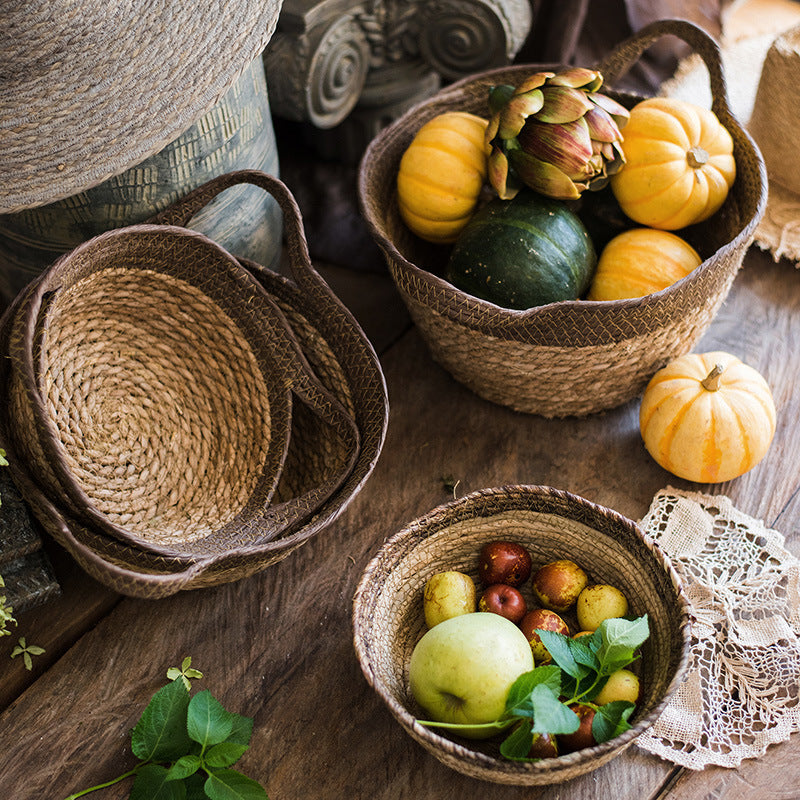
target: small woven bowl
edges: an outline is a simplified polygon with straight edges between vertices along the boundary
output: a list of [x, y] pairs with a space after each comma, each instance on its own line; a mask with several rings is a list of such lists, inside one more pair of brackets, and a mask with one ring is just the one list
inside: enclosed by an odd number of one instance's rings
[[[364, 676], [408, 734], [446, 765], [471, 777], [502, 784], [539, 785], [561, 782], [596, 769], [618, 755], [659, 717], [688, 666], [690, 628], [687, 604], [679, 578], [666, 557], [631, 519], [572, 494], [548, 487], [518, 485], [478, 491], [433, 510], [388, 539], [365, 570], [355, 594], [353, 613], [354, 645]], [[607, 583], [621, 587], [629, 601], [631, 615], [648, 615], [651, 634], [641, 649], [640, 672], [641, 694], [628, 731], [610, 741], [560, 757], [533, 762], [512, 762], [499, 756], [499, 739], [476, 741], [440, 733], [414, 721], [424, 714], [409, 691], [408, 667], [412, 651], [426, 630], [422, 602], [424, 584], [435, 573], [450, 569], [466, 572], [476, 580], [480, 547], [493, 540], [515, 540], [528, 547], [535, 568], [556, 558], [569, 558], [584, 567], [592, 583]], [[531, 598], [529, 581], [522, 592]]]
[[12, 400], [19, 417], [33, 420], [21, 436], [55, 496], [120, 539], [178, 555], [202, 543], [207, 552], [226, 548], [230, 537], [241, 537], [246, 523], [268, 504], [280, 477], [289, 442], [292, 402], [284, 373], [275, 354], [279, 346], [258, 312], [258, 283], [224, 250], [203, 235], [165, 226], [143, 225], [112, 231], [88, 241], [54, 264], [32, 287], [11, 328], [9, 352], [17, 370], [12, 371]]

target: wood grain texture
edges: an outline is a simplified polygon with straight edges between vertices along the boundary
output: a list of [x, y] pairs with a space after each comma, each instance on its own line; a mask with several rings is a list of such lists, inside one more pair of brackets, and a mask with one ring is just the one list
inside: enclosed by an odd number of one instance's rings
[[[0, 715], [0, 767], [5, 797], [61, 800], [71, 792], [113, 777], [133, 764], [128, 733], [155, 690], [165, 682], [166, 669], [189, 655], [206, 676], [200, 683], [231, 709], [256, 718], [251, 748], [240, 763], [242, 771], [263, 783], [273, 800], [407, 799], [460, 800], [465, 796], [559, 800], [619, 800], [713, 798], [760, 800], [796, 797], [800, 778], [797, 736], [736, 771], [712, 770], [692, 774], [633, 747], [610, 764], [582, 778], [551, 787], [515, 788], [480, 782], [447, 769], [405, 735], [364, 680], [352, 648], [350, 615], [353, 592], [363, 569], [388, 535], [454, 495], [445, 484], [457, 480], [455, 494], [505, 483], [541, 483], [569, 490], [637, 519], [645, 513], [654, 493], [667, 485], [726, 493], [743, 512], [760, 517], [783, 532], [795, 552], [800, 552], [800, 477], [793, 457], [800, 447], [800, 429], [795, 425], [800, 399], [792, 389], [800, 377], [800, 362], [795, 356], [800, 335], [800, 273], [757, 252], [749, 254], [731, 295], [702, 344], [703, 349], [723, 348], [763, 371], [775, 392], [780, 421], [773, 446], [763, 463], [747, 475], [718, 487], [694, 486], [670, 476], [649, 458], [639, 438], [636, 401], [595, 417], [554, 421], [520, 414], [479, 399], [431, 361], [426, 346], [413, 328], [395, 340], [390, 333], [407, 322], [376, 274], [368, 295], [352, 301], [357, 314], [381, 340], [391, 409], [386, 445], [375, 471], [355, 501], [337, 522], [288, 558], [249, 580], [152, 602], [123, 599]], [[103, 791], [103, 800], [127, 798], [128, 782]], [[83, 603], [78, 589], [69, 592], [76, 609]], [[341, 288], [361, 286], [342, 275]]]
[[[4, 709], [57, 661], [69, 647], [108, 613], [120, 599], [120, 595], [99, 584], [84, 573], [62, 548], [49, 539], [44, 539], [44, 547], [62, 590], [61, 595], [23, 613], [14, 613], [18, 625], [10, 627], [10, 636], [0, 638], [0, 710]], [[26, 670], [22, 658], [10, 659], [10, 655], [20, 636], [25, 638], [27, 644], [42, 646], [46, 653], [32, 658], [32, 670]]]

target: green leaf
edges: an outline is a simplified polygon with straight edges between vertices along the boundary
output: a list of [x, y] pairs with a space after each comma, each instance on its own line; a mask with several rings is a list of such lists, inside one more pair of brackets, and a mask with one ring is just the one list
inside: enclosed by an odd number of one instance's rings
[[557, 695], [548, 686], [541, 684], [531, 692], [531, 701], [534, 713], [532, 729], [534, 733], [548, 733], [552, 735], [571, 733], [578, 729], [580, 722], [576, 714], [558, 699]]
[[562, 634], [546, 630], [536, 630], [543, 644], [550, 654], [554, 662], [566, 673], [579, 681], [589, 673], [588, 667], [577, 662], [572, 651], [572, 645], [581, 644]]
[[258, 783], [234, 770], [224, 770], [211, 774], [205, 783], [205, 792], [211, 800], [269, 800], [266, 792]]
[[202, 760], [196, 755], [185, 755], [180, 758], [169, 768], [167, 780], [182, 780], [196, 773], [202, 767]]
[[224, 741], [232, 734], [234, 722], [234, 715], [227, 711], [218, 700], [211, 695], [210, 691], [204, 690], [195, 695], [188, 704], [187, 727], [189, 737], [205, 748]]
[[243, 745], [229, 741], [225, 741], [210, 748], [206, 753], [204, 759], [206, 765], [212, 769], [228, 767], [237, 762], [248, 748], [247, 745]]
[[600, 668], [600, 662], [594, 650], [587, 643], [580, 640], [570, 640], [569, 646], [573, 657], [577, 663], [586, 666], [593, 672], [598, 672]]
[[175, 681], [158, 690], [154, 695], [132, 732], [132, 751], [137, 758], [143, 761], [173, 761], [186, 754], [190, 747], [190, 742], [187, 732], [187, 711], [189, 704], [189, 693], [180, 681]]
[[186, 800], [186, 787], [182, 782], [170, 781], [167, 776], [169, 771], [164, 767], [156, 764], [150, 764], [143, 766], [138, 772], [130, 791], [130, 800]]
[[502, 84], [491, 87], [489, 91], [488, 101], [490, 112], [493, 114], [499, 112], [503, 107], [512, 97], [517, 87], [509, 85]]
[[533, 741], [533, 735], [531, 727], [531, 722], [528, 720], [523, 720], [520, 724], [516, 726], [505, 740], [500, 744], [500, 753], [506, 758], [513, 760], [527, 760]]
[[512, 686], [507, 697], [505, 715], [531, 717], [533, 713], [530, 697], [534, 688], [539, 685], [547, 685], [557, 696], [561, 691], [561, 669], [555, 665], [543, 665], [519, 676]]
[[635, 650], [649, 637], [649, 627], [647, 615], [633, 620], [619, 618], [604, 620], [599, 629], [602, 639], [602, 643], [597, 651], [597, 656], [601, 664], [600, 674], [609, 675], [613, 672], [630, 664], [635, 659]]
[[243, 716], [229, 711], [232, 722], [232, 730], [226, 741], [248, 746], [252, 735], [253, 725], [253, 719], [250, 717]]
[[611, 702], [599, 707], [595, 714], [592, 725], [592, 733], [596, 742], [601, 743], [614, 738], [632, 727], [628, 721], [635, 707], [633, 703], [619, 700]]
[[208, 796], [205, 791], [206, 774], [201, 772], [197, 772], [185, 780], [186, 790], [186, 800], [208, 800]]

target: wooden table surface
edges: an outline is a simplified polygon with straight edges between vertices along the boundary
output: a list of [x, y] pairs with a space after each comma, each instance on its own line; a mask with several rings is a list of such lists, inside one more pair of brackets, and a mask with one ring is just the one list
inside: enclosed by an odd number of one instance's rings
[[[0, 641], [0, 796], [4, 800], [61, 800], [72, 792], [112, 778], [134, 764], [129, 733], [154, 691], [166, 682], [166, 670], [189, 655], [206, 676], [202, 682], [229, 709], [255, 717], [251, 747], [236, 767], [263, 784], [272, 800], [527, 798], [583, 800], [702, 800], [786, 800], [800, 797], [800, 738], [796, 736], [736, 770], [687, 771], [633, 747], [601, 769], [565, 784], [532, 788], [507, 787], [468, 778], [440, 764], [404, 733], [363, 679], [351, 641], [351, 601], [362, 570], [386, 538], [414, 518], [453, 497], [442, 478], [457, 480], [456, 494], [507, 483], [545, 484], [568, 490], [640, 520], [657, 490], [669, 485], [728, 495], [739, 509], [781, 531], [795, 554], [800, 554], [800, 392], [800, 271], [752, 248], [724, 306], [697, 350], [729, 350], [762, 372], [773, 388], [779, 416], [776, 438], [765, 460], [752, 472], [724, 485], [695, 487], [664, 472], [646, 455], [637, 430], [638, 401], [590, 418], [555, 421], [520, 414], [482, 400], [457, 383], [431, 359], [384, 269], [356, 270], [317, 264], [342, 299], [351, 307], [378, 351], [387, 380], [391, 410], [386, 444], [372, 476], [341, 518], [295, 553], [260, 574], [239, 582], [153, 602], [121, 597], [90, 580], [54, 544], [48, 546], [64, 590], [62, 598], [19, 616], [18, 634]], [[19, 634], [47, 649], [30, 672], [6, 655]], [[130, 783], [126, 782], [90, 796], [105, 800], [128, 797]]]

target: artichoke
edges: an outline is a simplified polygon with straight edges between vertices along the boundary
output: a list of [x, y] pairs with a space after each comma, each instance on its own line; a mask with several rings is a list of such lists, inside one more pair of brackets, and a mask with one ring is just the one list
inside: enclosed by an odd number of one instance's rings
[[583, 68], [572, 68], [559, 72], [539, 72], [530, 76], [517, 87], [502, 84], [492, 87], [489, 93], [490, 122], [486, 134], [486, 141], [491, 150], [489, 158], [489, 180], [501, 199], [513, 198], [524, 184], [543, 195], [564, 200], [578, 198], [585, 189], [601, 189], [624, 163], [621, 129], [629, 119], [629, 111], [612, 98], [598, 92], [604, 80], [599, 71]]

